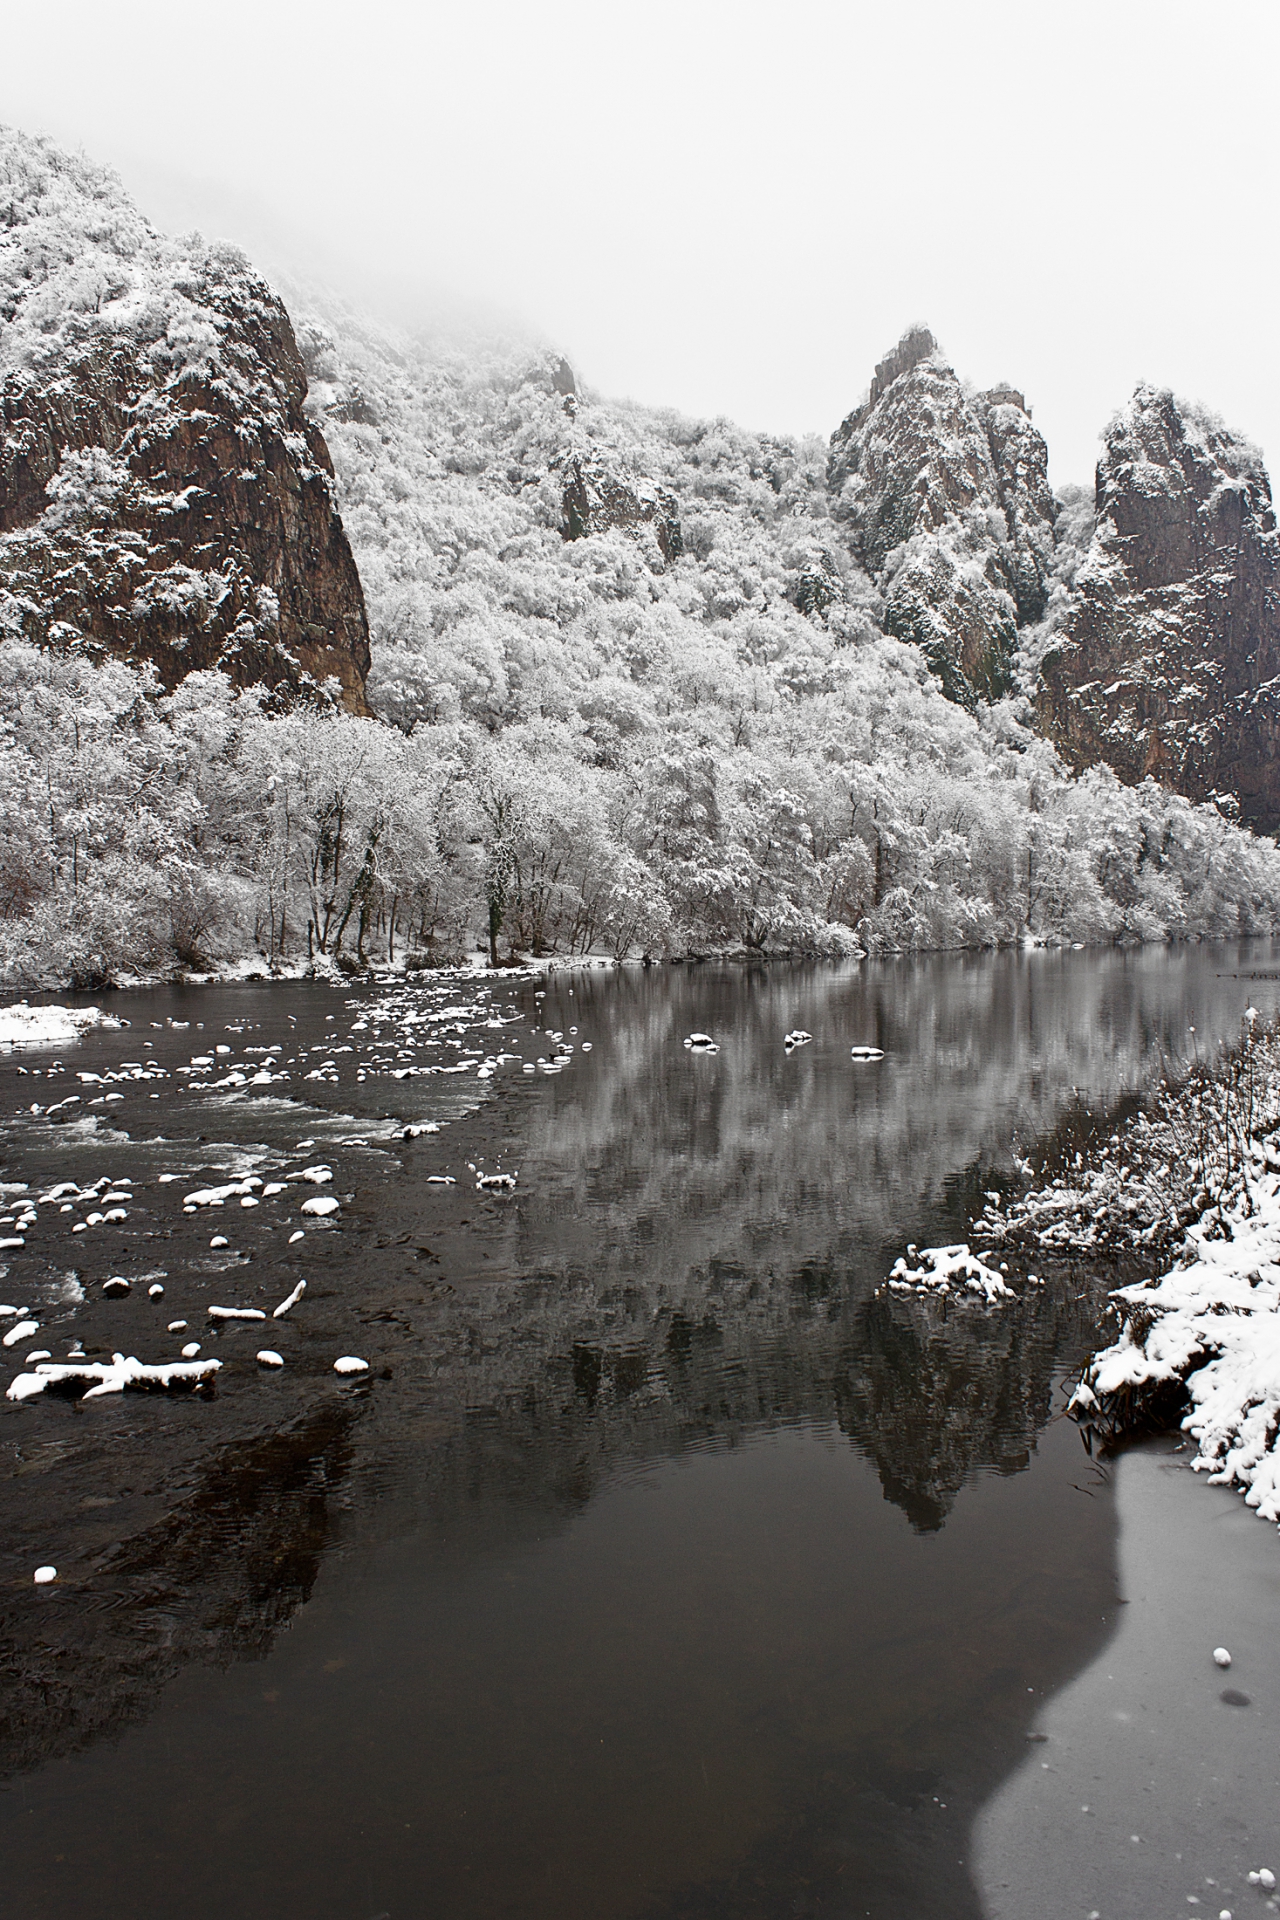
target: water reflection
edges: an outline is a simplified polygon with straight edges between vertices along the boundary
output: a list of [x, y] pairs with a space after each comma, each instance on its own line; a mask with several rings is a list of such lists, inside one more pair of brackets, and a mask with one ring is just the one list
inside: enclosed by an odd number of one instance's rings
[[[220, 1665], [265, 1656], [280, 1629], [310, 1597], [329, 1531], [333, 1494], [346, 1474], [351, 1407], [329, 1404], [280, 1432], [246, 1443], [203, 1464], [195, 1485], [155, 1522], [122, 1541], [112, 1536], [134, 1489], [81, 1496], [79, 1506], [104, 1526], [105, 1550], [96, 1590], [81, 1594], [83, 1604], [58, 1607], [52, 1639], [47, 1608], [33, 1641], [30, 1594], [12, 1585], [0, 1605], [0, 1671], [4, 1673], [6, 1771], [21, 1771], [78, 1748], [149, 1712], [165, 1686], [192, 1660]], [[40, 1500], [40, 1484], [23, 1475], [26, 1500]]]
[[1024, 1470], [1051, 1407], [1053, 1377], [1073, 1355], [1089, 1349], [1097, 1312], [1093, 1292], [1061, 1276], [1025, 1298], [1014, 1311], [976, 1311], [970, 1305], [896, 1295], [876, 1300], [868, 1310], [863, 1338], [852, 1344], [847, 1367], [834, 1381], [840, 1426], [875, 1464], [885, 1492], [921, 1533], [941, 1529], [964, 1484], [982, 1467], [1007, 1475]]
[[[509, 1068], [497, 1099], [410, 1143], [393, 1142], [393, 1122], [428, 1114], [430, 1086], [382, 1081], [316, 1089], [331, 1115], [227, 1096], [217, 1122], [229, 1150], [322, 1132], [355, 1199], [307, 1253], [308, 1293], [284, 1375], [265, 1382], [231, 1345], [215, 1405], [5, 1408], [4, 1441], [41, 1472], [0, 1483], [12, 1578], [6, 1657], [23, 1690], [6, 1764], [30, 1770], [145, 1712], [121, 1743], [27, 1777], [25, 1816], [6, 1822], [7, 1878], [21, 1913], [163, 1914], [209, 1809], [234, 1811], [235, 1855], [184, 1896], [191, 1914], [687, 1915], [827, 1912], [972, 1914], [964, 1840], [971, 1811], [1017, 1755], [1036, 1691], [1065, 1679], [1109, 1630], [1112, 1536], [1105, 1490], [1087, 1484], [1075, 1434], [1051, 1424], [1055, 1379], [1088, 1349], [1092, 1314], [1085, 1277], [1061, 1276], [1002, 1313], [874, 1294], [903, 1244], [959, 1238], [974, 1198], [1068, 1114], [1103, 1113], [1187, 1048], [1235, 1032], [1245, 1003], [1273, 1010], [1280, 984], [1230, 977], [1270, 967], [1270, 948], [957, 958], [845, 968], [682, 969], [504, 985], [529, 1030], [512, 1048], [535, 1060], [557, 1032], [594, 1043], [557, 1079]], [[50, 1627], [20, 1579], [82, 1500], [87, 1457], [112, 1505]], [[352, 1031], [378, 991], [300, 986], [259, 991], [256, 1034]], [[167, 1087], [114, 1151], [141, 1182], [206, 1128]], [[208, 1228], [163, 1223], [170, 1298], [206, 1285]], [[58, 1143], [12, 1126], [4, 1150], [52, 1174]], [[88, 1345], [124, 1325], [93, 1299], [67, 1313]], [[368, 1355], [373, 1383], [353, 1393], [327, 1371], [339, 1350]], [[478, 1194], [470, 1167], [520, 1169], [514, 1195]], [[127, 1901], [119, 1889], [122, 1835], [141, 1833]], [[718, 1055], [692, 1056], [681, 1043], [695, 1029], [716, 1035]], [[883, 1046], [883, 1062], [855, 1066], [851, 1045]], [[261, 1878], [264, 1861], [286, 1877], [288, 1903]], [[138, 1018], [163, 1017], [162, 997], [137, 996]], [[787, 1056], [781, 1040], [795, 1026], [816, 1038]]]

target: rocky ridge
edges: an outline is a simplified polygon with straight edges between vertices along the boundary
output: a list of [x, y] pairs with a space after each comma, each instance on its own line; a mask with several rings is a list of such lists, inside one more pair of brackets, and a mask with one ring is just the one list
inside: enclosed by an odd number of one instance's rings
[[1257, 451], [1210, 415], [1146, 384], [1108, 428], [1097, 473], [1095, 530], [1077, 573], [1069, 606], [1041, 659], [1035, 697], [1041, 724], [1071, 763], [1083, 767], [1104, 759], [1130, 784], [1149, 776], [1195, 800], [1214, 799], [1258, 830], [1274, 833], [1280, 821], [1280, 544], [1267, 476]]
[[[165, 687], [210, 666], [288, 700], [334, 682], [341, 706], [364, 715], [371, 658], [365, 591], [378, 615], [377, 712], [402, 725], [447, 717], [484, 684], [495, 689], [488, 726], [511, 716], [510, 664], [494, 674], [494, 644], [516, 659], [554, 649], [592, 601], [664, 608], [663, 622], [734, 623], [735, 659], [798, 654], [793, 678], [810, 683], [812, 648], [844, 650], [881, 635], [917, 646], [944, 693], [972, 713], [1019, 691], [1027, 719], [1079, 770], [1104, 762], [1131, 786], [1149, 779], [1268, 833], [1280, 825], [1280, 543], [1261, 457], [1212, 417], [1146, 385], [1107, 431], [1093, 515], [1049, 490], [1046, 446], [1016, 388], [968, 389], [925, 327], [913, 327], [877, 367], [866, 398], [821, 448], [745, 434], [729, 425], [601, 406], [557, 353], [516, 354], [509, 376], [471, 348], [456, 365], [381, 347], [352, 361], [350, 329], [301, 324], [302, 353], [283, 303], [234, 248], [157, 235], [109, 174], [42, 141], [0, 130], [0, 634], [152, 664]], [[359, 573], [337, 507], [341, 496], [361, 554]], [[624, 713], [599, 751], [615, 755]]]
[[1130, 786], [1149, 778], [1196, 801], [1211, 800], [1260, 832], [1280, 826], [1280, 548], [1268, 479], [1257, 451], [1206, 411], [1144, 383], [1108, 429], [1097, 473], [1094, 515], [1080, 545], [1080, 512], [1048, 488], [1046, 447], [1019, 392], [1007, 386], [969, 394], [927, 330], [917, 326], [878, 365], [867, 398], [832, 435], [827, 484], [851, 548], [883, 596], [885, 629], [920, 646], [948, 696], [969, 707], [1010, 693], [1019, 677], [1032, 696], [1039, 726], [1077, 770], [1105, 762]]
[[1053, 548], [1054, 505], [1047, 478], [1047, 447], [1031, 421], [1023, 396], [1006, 385], [978, 395], [968, 394], [927, 328], [912, 328], [877, 367], [867, 400], [832, 434], [828, 481], [835, 510], [855, 555], [883, 595], [885, 627], [898, 638], [918, 644], [949, 695], [963, 704], [998, 698], [1010, 689], [1020, 628], [1041, 618]]
[[342, 706], [362, 713], [370, 646], [361, 584], [334, 501], [332, 468], [322, 435], [305, 414], [306, 380], [285, 306], [235, 249], [192, 237], [165, 240], [143, 219], [112, 175], [41, 140], [0, 132], [0, 631], [64, 649], [75, 646], [154, 665], [167, 687], [197, 668], [221, 667], [237, 685], [261, 684], [288, 696], [336, 679]]

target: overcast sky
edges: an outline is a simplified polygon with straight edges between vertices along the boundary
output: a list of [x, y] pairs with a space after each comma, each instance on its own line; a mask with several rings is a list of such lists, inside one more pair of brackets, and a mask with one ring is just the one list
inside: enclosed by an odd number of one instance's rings
[[927, 321], [964, 377], [1021, 387], [1050, 443], [1056, 481], [1090, 479], [1101, 428], [1141, 377], [1207, 402], [1280, 462], [1275, 130], [1280, 24], [1277, 0], [1083, 0], [1052, 6], [1031, 0], [787, 0], [761, 5], [705, 0], [498, 0], [282, 4], [253, 0], [185, 7], [153, 0], [47, 0], [5, 8], [0, 117], [115, 165], [156, 224], [235, 239], [265, 267], [320, 275], [398, 318], [439, 304], [504, 311], [563, 348], [593, 387], [776, 430], [829, 432], [865, 390], [874, 364], [910, 321]]

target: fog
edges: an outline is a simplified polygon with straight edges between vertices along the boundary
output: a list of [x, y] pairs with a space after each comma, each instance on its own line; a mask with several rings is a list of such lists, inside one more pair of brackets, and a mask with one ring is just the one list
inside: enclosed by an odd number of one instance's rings
[[1270, 368], [1276, 283], [1273, 99], [1280, 29], [1272, 0], [1237, 0], [1230, 10], [1130, 0], [1052, 8], [993, 0], [891, 7], [858, 0], [795, 0], [785, 8], [664, 0], [626, 11], [573, 0], [490, 0], [476, 8], [226, 0], [216, 9], [50, 0], [6, 15], [0, 118], [114, 165], [156, 224], [236, 239], [267, 271], [320, 279], [388, 317], [516, 324], [561, 347], [593, 388], [776, 430], [828, 432], [863, 394], [875, 362], [910, 321], [927, 320], [962, 374], [982, 386], [1006, 379], [1024, 391], [1052, 451], [1055, 480], [1089, 480], [1104, 422], [1142, 377], [1206, 402], [1280, 458], [1280, 393]]

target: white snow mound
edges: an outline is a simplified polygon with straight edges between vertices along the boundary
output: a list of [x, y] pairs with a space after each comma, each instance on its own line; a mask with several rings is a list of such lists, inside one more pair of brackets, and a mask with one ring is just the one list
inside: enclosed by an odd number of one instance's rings
[[940, 1294], [956, 1291], [981, 1294], [988, 1302], [1001, 1298], [1013, 1298], [1013, 1292], [999, 1272], [988, 1266], [964, 1244], [942, 1247], [926, 1247], [917, 1252], [918, 1265], [910, 1266], [905, 1256], [895, 1262], [888, 1284], [892, 1290]]
[[8, 1388], [6, 1398], [16, 1402], [26, 1400], [61, 1382], [83, 1380], [90, 1383], [82, 1399], [89, 1400], [127, 1390], [169, 1389], [178, 1386], [193, 1386], [220, 1370], [222, 1363], [215, 1359], [185, 1363], [173, 1363], [151, 1366], [117, 1353], [110, 1363], [41, 1364], [34, 1371], [19, 1374]]
[[25, 1000], [0, 1009], [0, 1048], [7, 1049], [20, 1046], [55, 1046], [74, 1042], [87, 1030], [97, 1027], [118, 1029], [122, 1022], [117, 1018], [103, 1013], [99, 1007], [69, 1008], [59, 1005], [32, 1007]]

